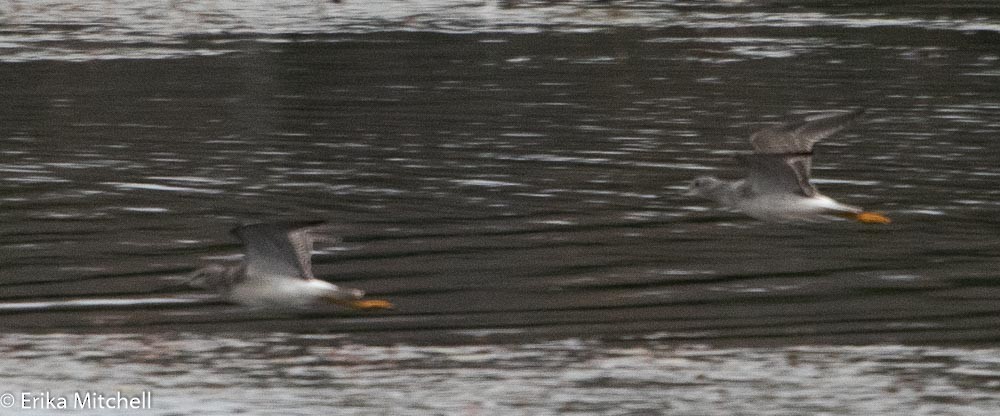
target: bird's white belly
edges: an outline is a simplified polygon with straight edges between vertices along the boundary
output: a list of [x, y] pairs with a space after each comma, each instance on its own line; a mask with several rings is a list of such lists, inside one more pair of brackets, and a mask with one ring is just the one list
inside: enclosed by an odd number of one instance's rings
[[822, 195], [816, 195], [812, 197], [804, 197], [792, 195], [764, 195], [753, 198], [749, 198], [742, 201], [734, 208], [752, 217], [772, 221], [820, 221], [826, 219], [830, 219], [830, 215], [839, 212], [853, 212], [854, 208], [837, 202], [830, 198]]
[[283, 309], [297, 309], [306, 308], [313, 304], [324, 295], [336, 290], [336, 286], [324, 281], [315, 279], [282, 278], [258, 279], [251, 279], [241, 284], [234, 286], [227, 296], [228, 300], [247, 306], [260, 308]]

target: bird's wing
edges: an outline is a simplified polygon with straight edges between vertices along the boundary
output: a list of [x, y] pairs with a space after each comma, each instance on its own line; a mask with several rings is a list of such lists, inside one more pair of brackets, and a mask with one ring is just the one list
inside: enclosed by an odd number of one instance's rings
[[809, 197], [816, 195], [817, 191], [809, 181], [809, 171], [812, 157], [808, 155], [781, 155], [759, 154], [736, 155], [737, 161], [747, 169], [749, 174], [748, 180], [754, 191], [760, 194], [791, 194]]
[[311, 268], [311, 253], [314, 239], [311, 233], [324, 224], [322, 221], [300, 221], [298, 222], [268, 223], [253, 224], [237, 227], [231, 231], [243, 243], [244, 259], [247, 276], [277, 276], [307, 279], [314, 278]]
[[817, 142], [833, 135], [848, 127], [860, 116], [864, 113], [866, 109], [861, 109], [843, 113], [811, 115], [800, 119], [764, 129], [753, 134], [750, 139], [755, 153], [768, 154], [804, 154], [811, 153], [813, 145]]

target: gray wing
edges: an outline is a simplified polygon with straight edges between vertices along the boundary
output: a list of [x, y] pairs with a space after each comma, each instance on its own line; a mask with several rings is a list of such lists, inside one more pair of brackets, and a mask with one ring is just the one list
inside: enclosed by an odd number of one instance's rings
[[736, 155], [737, 161], [747, 169], [749, 173], [748, 181], [755, 193], [764, 194], [791, 194], [809, 197], [816, 195], [817, 191], [809, 181], [809, 170], [811, 162], [811, 155], [783, 155], [761, 154]]
[[866, 109], [860, 109], [845, 113], [811, 115], [795, 121], [785, 123], [759, 131], [753, 134], [750, 139], [755, 153], [774, 154], [811, 153], [813, 145], [817, 142], [833, 135], [848, 127], [860, 116], [864, 113]]
[[299, 222], [267, 223], [254, 224], [237, 227], [231, 231], [243, 243], [244, 261], [247, 276], [278, 276], [307, 279], [314, 278], [311, 268], [311, 255], [313, 239], [310, 233], [325, 223], [321, 221], [301, 221]]

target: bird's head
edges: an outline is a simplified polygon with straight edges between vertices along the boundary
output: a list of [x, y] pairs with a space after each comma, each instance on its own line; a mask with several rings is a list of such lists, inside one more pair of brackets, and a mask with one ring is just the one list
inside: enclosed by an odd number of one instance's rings
[[710, 176], [702, 176], [694, 179], [689, 185], [688, 189], [685, 193], [686, 196], [693, 196], [711, 198], [711, 196], [724, 182], [716, 177]]
[[227, 267], [219, 264], [210, 264], [194, 271], [188, 276], [187, 285], [192, 287], [204, 289], [213, 289], [217, 287], [221, 281], [227, 274], [229, 270]]

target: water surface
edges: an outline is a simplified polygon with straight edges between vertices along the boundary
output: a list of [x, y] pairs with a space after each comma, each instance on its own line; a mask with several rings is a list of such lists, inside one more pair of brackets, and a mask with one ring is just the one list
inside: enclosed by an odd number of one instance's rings
[[[294, 398], [321, 396], [335, 384], [361, 395], [337, 404], [344, 413], [490, 414], [701, 412], [722, 407], [736, 413], [885, 413], [904, 408], [928, 414], [973, 414], [996, 408], [995, 344], [1000, 334], [1000, 286], [996, 282], [998, 213], [1000, 30], [996, 7], [989, 1], [960, 8], [918, 3], [884, 5], [765, 2], [395, 2], [99, 2], [87, 6], [55, 1], [13, 2], [0, 10], [0, 80], [4, 105], [0, 107], [0, 321], [7, 350], [61, 359], [19, 358], [3, 364], [13, 374], [46, 361], [70, 366], [67, 391], [95, 369], [81, 354], [178, 340], [163, 349], [195, 351], [162, 362], [184, 373], [227, 356], [217, 349], [235, 339], [268, 339], [265, 349], [231, 352], [275, 372], [274, 385], [298, 382], [304, 374], [286, 373], [276, 346], [305, 339], [325, 353], [383, 357], [386, 348], [413, 348], [420, 359], [384, 358], [404, 370], [378, 390], [391, 392], [434, 375], [434, 392], [417, 398], [402, 393], [372, 405], [367, 378], [327, 381], [350, 366], [340, 362], [318, 372], [316, 386], [287, 387]], [[704, 173], [732, 178], [742, 175], [730, 155], [748, 148], [748, 133], [792, 114], [868, 107], [864, 121], [816, 147], [814, 175], [824, 194], [890, 216], [895, 222], [885, 228], [841, 223], [806, 227], [774, 226], [720, 210], [682, 194], [689, 179]], [[175, 278], [206, 262], [238, 259], [239, 247], [226, 231], [243, 222], [306, 218], [330, 220], [345, 240], [315, 253], [317, 276], [395, 301], [398, 310], [374, 315], [337, 311], [277, 316], [254, 313], [175, 286]], [[559, 394], [513, 403], [500, 391], [484, 402], [440, 397], [527, 382], [550, 367], [598, 367], [625, 347], [624, 372], [543, 381]], [[829, 373], [900, 392], [910, 391], [896, 375], [951, 392], [862, 403], [870, 389], [835, 388]], [[158, 387], [164, 414], [186, 412], [180, 397], [189, 375], [163, 376], [163, 386], [150, 381], [159, 364], [144, 368], [135, 360], [134, 384]], [[668, 381], [680, 348], [726, 357], [686, 381]], [[497, 353], [482, 369], [451, 366], [469, 344]], [[28, 388], [52, 385], [41, 369], [17, 380]], [[729, 382], [733, 368], [751, 368], [757, 383]], [[784, 362], [803, 350], [819, 374]], [[897, 352], [907, 358], [904, 371], [884, 362]], [[651, 356], [649, 378], [628, 377]], [[599, 358], [569, 356], [551, 341]], [[230, 413], [239, 402], [218, 400], [218, 413]], [[773, 385], [783, 367], [790, 383]], [[871, 364], [878, 382], [860, 376]], [[628, 404], [617, 389], [638, 392]], [[451, 348], [426, 362], [432, 348]], [[116, 357], [96, 361], [116, 368]]]

